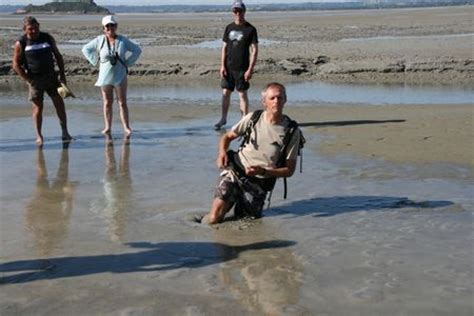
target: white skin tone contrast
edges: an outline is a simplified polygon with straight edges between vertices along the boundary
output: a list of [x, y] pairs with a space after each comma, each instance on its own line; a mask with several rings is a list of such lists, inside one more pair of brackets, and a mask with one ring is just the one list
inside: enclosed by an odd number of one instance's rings
[[[112, 105], [113, 107], [113, 95], [114, 89], [118, 100], [120, 115], [121, 120], [123, 129], [126, 136], [131, 135], [132, 131], [129, 122], [129, 112], [127, 102], [127, 78], [125, 78], [120, 86], [115, 87], [111, 85], [101, 87], [101, 91], [103, 102], [104, 128], [102, 131], [103, 134], [111, 134], [111, 128], [113, 112]], [[107, 40], [109, 41], [110, 45], [114, 45], [115, 41], [117, 37], [117, 24], [107, 24], [103, 29]]]
[[[229, 110], [230, 104], [230, 99], [232, 91], [227, 89], [223, 89], [222, 102], [222, 111], [221, 118], [215, 127], [221, 126], [226, 124], [227, 115]], [[258, 52], [258, 45], [254, 43], [250, 46], [251, 51], [249, 67], [246, 71], [244, 75], [245, 81], [249, 81], [252, 77], [253, 71], [256, 63]], [[248, 100], [247, 91], [237, 91], [239, 95], [240, 103], [240, 109], [242, 116], [248, 113], [249, 102]], [[220, 74], [221, 78], [227, 77], [227, 71], [225, 65], [226, 56], [227, 50], [227, 44], [228, 43], [224, 42], [221, 51], [221, 61]], [[234, 23], [238, 25], [245, 23], [245, 11], [240, 9], [233, 9]]]
[[[262, 103], [265, 110], [262, 114], [266, 116], [267, 121], [273, 124], [279, 123], [283, 118], [283, 108], [286, 102], [286, 98], [284, 93], [279, 86], [270, 86], [262, 95]], [[265, 174], [272, 177], [291, 177], [295, 170], [296, 164], [296, 160], [286, 160], [285, 166], [277, 168], [265, 168], [261, 166], [249, 166], [245, 171], [248, 176], [252, 176]], [[218, 155], [216, 161], [217, 167], [223, 169], [228, 166], [228, 162], [227, 151], [231, 142], [240, 136], [233, 131], [229, 131], [220, 138]], [[208, 223], [213, 224], [221, 222], [226, 214], [230, 209], [231, 205], [225, 201], [219, 198], [215, 198], [212, 203], [211, 209], [208, 215]]]

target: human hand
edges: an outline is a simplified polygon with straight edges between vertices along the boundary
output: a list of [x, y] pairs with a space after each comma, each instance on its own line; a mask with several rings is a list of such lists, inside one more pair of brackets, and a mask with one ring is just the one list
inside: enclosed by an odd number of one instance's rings
[[247, 167], [245, 171], [247, 176], [264, 175], [266, 171], [266, 169], [262, 167], [258, 166], [249, 166], [251, 167]]
[[223, 78], [227, 77], [227, 73], [226, 68], [222, 66], [220, 69], [220, 74], [221, 78]]
[[249, 81], [251, 79], [253, 72], [253, 71], [249, 69], [250, 70], [247, 70], [244, 74], [244, 79], [245, 81]]
[[220, 152], [216, 160], [216, 165], [217, 165], [219, 169], [223, 169], [228, 166], [228, 157], [226, 152], [222, 153]]
[[60, 76], [60, 82], [65, 84], [65, 85], [67, 84], [66, 77], [64, 73], [61, 73]]

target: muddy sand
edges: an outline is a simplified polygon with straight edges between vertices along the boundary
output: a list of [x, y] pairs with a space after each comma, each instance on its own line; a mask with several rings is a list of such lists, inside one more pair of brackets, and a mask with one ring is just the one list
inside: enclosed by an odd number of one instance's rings
[[[1, 197], [0, 230], [0, 315], [114, 315], [119, 314], [220, 315], [473, 315], [472, 276], [473, 109], [471, 104], [401, 105], [321, 104], [302, 105], [289, 101], [286, 112], [301, 123], [307, 142], [304, 150], [303, 171], [289, 179], [289, 197], [284, 201], [282, 180], [278, 182], [269, 207], [261, 220], [227, 222], [211, 228], [191, 221], [194, 214], [204, 214], [209, 208], [218, 171], [214, 164], [217, 142], [221, 134], [211, 129], [219, 116], [219, 102], [187, 101], [134, 102], [131, 110], [133, 137], [125, 140], [115, 116], [112, 141], [101, 136], [102, 117], [98, 92], [90, 86], [89, 96], [67, 101], [70, 130], [77, 140], [65, 147], [60, 140], [58, 124], [51, 104], [46, 103], [44, 123], [45, 147], [35, 147], [25, 88], [12, 83], [16, 78], [2, 75], [0, 123]], [[472, 7], [316, 13], [316, 19], [307, 12], [294, 13], [291, 19], [281, 13], [248, 16], [261, 30], [261, 38], [291, 42], [285, 50], [262, 46], [261, 59], [285, 63], [298, 55], [309, 61], [325, 55], [328, 59], [313, 70], [296, 75], [278, 68], [267, 73], [285, 82], [296, 77], [306, 81], [315, 79], [453, 84], [471, 84], [469, 43], [460, 35], [471, 28]], [[135, 69], [169, 70], [178, 65], [190, 73], [132, 75], [131, 81], [159, 83], [165, 80], [218, 82], [216, 72], [218, 49], [188, 49], [182, 46], [218, 38], [228, 15], [209, 14], [190, 19], [181, 15], [121, 17], [123, 32], [137, 38], [152, 34], [150, 47], [145, 46], [143, 58]], [[97, 33], [96, 18], [66, 17], [68, 30], [60, 17], [40, 17], [45, 29], [54, 29], [63, 44], [72, 39], [91, 37]], [[323, 67], [373, 67], [403, 61], [412, 65], [443, 65], [450, 60], [453, 64], [464, 63], [461, 70], [433, 70], [393, 72], [371, 71], [322, 75]], [[404, 36], [421, 46], [382, 40], [359, 42], [342, 38]], [[78, 75], [69, 67], [71, 85], [79, 90], [78, 82], [94, 80], [90, 74]], [[2, 28], [18, 25], [18, 17], [0, 18]], [[267, 70], [255, 73], [255, 82], [266, 82]], [[237, 107], [233, 104], [228, 122], [238, 121]], [[78, 45], [64, 53], [73, 59]], [[76, 69], [91, 69], [77, 59]], [[197, 68], [212, 72], [199, 75]], [[14, 39], [17, 29], [6, 35]], [[6, 60], [10, 51], [3, 49]]]
[[[473, 85], [472, 24], [473, 6], [379, 10], [278, 12], [248, 12], [247, 19], [257, 27], [260, 40], [259, 60], [255, 72], [254, 81], [303, 79], [354, 82], [392, 82], [439, 84], [458, 84]], [[119, 15], [119, 32], [142, 44], [144, 52], [139, 64], [131, 69], [132, 76], [149, 82], [210, 80], [218, 77], [221, 38], [225, 25], [231, 22], [232, 17], [230, 13], [171, 14], [145, 14]], [[38, 16], [43, 30], [52, 32], [66, 58], [67, 74], [78, 80], [92, 80], [97, 69], [87, 64], [79, 51], [85, 43], [100, 34], [100, 16]], [[11, 76], [11, 46], [21, 33], [21, 16], [3, 16], [0, 20], [0, 29], [2, 33], [0, 54], [2, 81]]]

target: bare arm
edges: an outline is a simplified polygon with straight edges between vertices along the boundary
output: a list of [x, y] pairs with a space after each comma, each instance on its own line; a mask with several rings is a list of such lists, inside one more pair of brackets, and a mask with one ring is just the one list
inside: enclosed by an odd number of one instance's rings
[[284, 167], [276, 168], [272, 169], [270, 168], [265, 168], [258, 166], [254, 166], [247, 168], [246, 169], [246, 173], [248, 176], [261, 175], [267, 177], [291, 177], [294, 173], [296, 166], [297, 161], [295, 160], [286, 160], [285, 165]]
[[244, 79], [247, 81], [249, 81], [251, 79], [255, 65], [257, 60], [258, 54], [258, 44], [256, 43], [254, 43], [250, 45], [251, 51], [249, 67], [245, 73], [244, 75]]
[[60, 81], [64, 83], [64, 84], [68, 83], [66, 81], [65, 73], [64, 62], [62, 55], [60, 53], [55, 41], [53, 37], [51, 35], [52, 49], [53, 53], [59, 69], [60, 71]]
[[227, 75], [226, 67], [225, 66], [226, 62], [227, 48], [227, 43], [225, 42], [224, 41], [222, 46], [221, 53], [221, 64], [220, 73], [221, 77], [226, 77]]
[[31, 80], [26, 73], [22, 65], [22, 49], [21, 45], [19, 41], [17, 41], [14, 46], [12, 65], [12, 66], [15, 72], [24, 80], [28, 83], [32, 82], [31, 81]]
[[232, 131], [229, 131], [222, 136], [219, 142], [218, 155], [216, 161], [217, 166], [221, 169], [222, 169], [228, 166], [228, 162], [227, 151], [229, 147], [232, 140], [236, 139], [239, 135]]

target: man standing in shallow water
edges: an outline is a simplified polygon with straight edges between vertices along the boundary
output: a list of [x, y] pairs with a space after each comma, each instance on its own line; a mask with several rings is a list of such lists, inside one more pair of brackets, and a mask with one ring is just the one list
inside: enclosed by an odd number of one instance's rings
[[227, 116], [230, 105], [230, 99], [232, 92], [236, 89], [239, 95], [240, 101], [240, 108], [242, 115], [248, 114], [248, 100], [247, 91], [249, 88], [249, 82], [252, 76], [258, 53], [258, 38], [256, 28], [245, 20], [246, 7], [242, 1], [235, 1], [231, 7], [234, 18], [234, 22], [228, 25], [225, 30], [223, 38], [223, 44], [221, 54], [221, 66], [220, 70], [221, 80], [221, 86], [223, 90], [222, 101], [222, 112], [221, 119], [215, 124], [215, 128], [218, 130], [227, 123]]
[[23, 20], [23, 27], [24, 35], [14, 44], [13, 61], [13, 68], [18, 75], [29, 84], [29, 99], [32, 103], [32, 117], [36, 132], [36, 143], [41, 146], [43, 142], [42, 127], [44, 91], [50, 96], [57, 113], [62, 131], [62, 141], [68, 141], [72, 140], [67, 128], [67, 117], [64, 102], [57, 89], [60, 85], [54, 67], [54, 60], [57, 64], [60, 72], [60, 81], [66, 85], [63, 59], [58, 49], [54, 38], [48, 33], [40, 32], [40, 25], [34, 16], [26, 16]]

